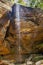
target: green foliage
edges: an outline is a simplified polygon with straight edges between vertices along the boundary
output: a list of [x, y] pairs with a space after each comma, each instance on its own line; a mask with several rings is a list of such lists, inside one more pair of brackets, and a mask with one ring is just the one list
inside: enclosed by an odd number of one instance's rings
[[[17, 2], [22, 5], [30, 7], [34, 7], [33, 8], [35, 7], [43, 9], [43, 0], [27, 0], [27, 2], [24, 0], [18, 0]], [[14, 2], [17, 0], [11, 0], [11, 1], [14, 5]]]
[[18, 0], [18, 3], [21, 3], [22, 1], [23, 0]]
[[[18, 3], [22, 4], [22, 5], [28, 6], [28, 7], [37, 7], [37, 8], [40, 8], [43, 9], [43, 0], [29, 0], [25, 3], [25, 1], [22, 0], [19, 0], [19, 2]], [[25, 4], [24, 3], [25, 3]]]
[[18, 3], [25, 6], [27, 4], [22, 0], [18, 0]]

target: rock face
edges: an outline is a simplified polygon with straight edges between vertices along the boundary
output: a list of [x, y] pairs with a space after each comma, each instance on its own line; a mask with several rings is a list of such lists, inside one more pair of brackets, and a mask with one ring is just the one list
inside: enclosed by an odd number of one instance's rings
[[[20, 5], [20, 9], [19, 13], [20, 15], [20, 19], [18, 23], [18, 19], [16, 17], [16, 12], [15, 8], [16, 10], [16, 6], [15, 4], [12, 8], [13, 12], [12, 10], [11, 16], [11, 20], [9, 20], [9, 18], [7, 14], [9, 13], [6, 12], [0, 19], [0, 45], [7, 50], [4, 51], [5, 50], [3, 49], [0, 47], [0, 49], [2, 49], [3, 51], [4, 52], [5, 52], [4, 55], [7, 54], [9, 55], [5, 56], [6, 59], [11, 59], [9, 60], [14, 59], [17, 61], [18, 61], [17, 58], [20, 60], [21, 56], [23, 59], [25, 58], [23, 56], [27, 54], [34, 53], [41, 53], [39, 52], [43, 53], [43, 11], [40, 9], [35, 8], [25, 7]], [[2, 51], [0, 51], [0, 53], [1, 54], [3, 54], [3, 53], [1, 53]], [[19, 57], [20, 55], [20, 58], [17, 57]]]
[[4, 45], [4, 41], [7, 29], [9, 25], [10, 21], [8, 19], [7, 14], [5, 14], [1, 17], [3, 18], [0, 18], [0, 55], [3, 54], [1, 55], [6, 54], [10, 53], [9, 52], [9, 51]]

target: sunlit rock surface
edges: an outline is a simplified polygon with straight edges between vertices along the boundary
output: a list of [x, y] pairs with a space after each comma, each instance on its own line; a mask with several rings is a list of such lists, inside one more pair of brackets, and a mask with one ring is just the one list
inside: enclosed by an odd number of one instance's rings
[[6, 60], [0, 60], [0, 65], [16, 65], [10, 61]]

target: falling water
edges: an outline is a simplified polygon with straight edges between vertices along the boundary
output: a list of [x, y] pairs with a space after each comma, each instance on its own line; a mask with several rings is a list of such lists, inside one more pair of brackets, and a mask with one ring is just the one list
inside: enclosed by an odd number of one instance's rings
[[16, 4], [16, 23], [17, 29], [18, 35], [17, 33], [18, 41], [17, 39], [18, 47], [18, 53], [17, 62], [21, 62], [22, 61], [21, 50], [21, 45], [20, 38], [21, 40], [20, 28], [20, 12], [19, 8], [20, 10], [20, 5], [18, 4]]

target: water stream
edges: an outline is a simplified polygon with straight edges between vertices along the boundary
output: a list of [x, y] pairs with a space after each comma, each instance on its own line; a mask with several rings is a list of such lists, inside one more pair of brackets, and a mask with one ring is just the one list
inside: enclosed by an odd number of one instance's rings
[[20, 38], [21, 40], [20, 28], [20, 12], [19, 8], [20, 10], [20, 5], [18, 4], [16, 4], [16, 23], [18, 35], [17, 33], [18, 40], [17, 38], [18, 50], [18, 52], [17, 55], [18, 53], [17, 62], [22, 62], [22, 58], [21, 51], [21, 45]]

